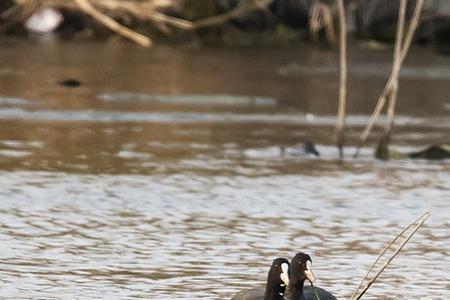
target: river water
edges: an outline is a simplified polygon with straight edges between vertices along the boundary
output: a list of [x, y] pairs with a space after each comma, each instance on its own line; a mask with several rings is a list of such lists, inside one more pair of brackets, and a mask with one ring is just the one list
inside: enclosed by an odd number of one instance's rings
[[[333, 51], [304, 49], [198, 49], [194, 47], [159, 47], [149, 50], [118, 42], [70, 42], [1, 40], [0, 45], [0, 299], [229, 299], [238, 290], [263, 284], [271, 261], [277, 257], [292, 257], [298, 250], [311, 254], [318, 285], [331, 291], [341, 299], [347, 300], [383, 246], [405, 226], [425, 211], [431, 211], [432, 216], [368, 292], [363, 299], [450, 299], [450, 161], [395, 159], [383, 163], [372, 158], [374, 135], [357, 160], [350, 157], [355, 148], [346, 148], [347, 161], [340, 163], [331, 138], [336, 108], [337, 57]], [[415, 48], [407, 60], [401, 75], [398, 113], [392, 145], [399, 152], [415, 151], [428, 145], [450, 142], [450, 58], [438, 56], [426, 49]], [[367, 50], [350, 47], [348, 140], [351, 145], [360, 132], [388, 75], [392, 49]], [[316, 141], [320, 158], [293, 155], [294, 150], [306, 139]], [[82, 81], [81, 88], [67, 88], [56, 83], [69, 77]]]

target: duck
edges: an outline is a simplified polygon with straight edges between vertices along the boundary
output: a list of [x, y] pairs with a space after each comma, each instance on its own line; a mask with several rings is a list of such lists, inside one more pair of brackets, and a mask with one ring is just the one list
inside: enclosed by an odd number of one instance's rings
[[268, 273], [266, 285], [265, 289], [263, 288], [257, 288], [243, 291], [239, 292], [233, 296], [232, 300], [283, 300], [286, 288], [289, 284], [289, 261], [285, 258], [276, 258], [272, 263]]
[[312, 271], [311, 266], [312, 262], [311, 257], [307, 254], [302, 252], [298, 252], [292, 259], [290, 265], [290, 283], [288, 288], [286, 292], [286, 299], [291, 300], [316, 300], [313, 288], [309, 286], [304, 288], [304, 281], [307, 280], [313, 285], [315, 290], [319, 296], [320, 300], [336, 300], [336, 297], [327, 291], [321, 288], [314, 286], [316, 279]]
[[285, 146], [281, 146], [281, 156], [286, 156], [286, 155], [298, 157], [305, 156], [311, 156], [320, 157], [320, 153], [317, 150], [315, 145], [312, 141], [308, 140], [307, 140], [300, 146], [302, 147], [298, 147], [286, 148]]

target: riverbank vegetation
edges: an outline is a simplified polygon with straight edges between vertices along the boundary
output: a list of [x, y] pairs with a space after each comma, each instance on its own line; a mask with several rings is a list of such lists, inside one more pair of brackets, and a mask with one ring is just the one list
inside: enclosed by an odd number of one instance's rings
[[[311, 42], [333, 46], [337, 44], [336, 31], [339, 16], [338, 1], [332, 0], [311, 1], [305, 0], [292, 1], [287, 0], [53, 0], [5, 0], [0, 2], [0, 34], [25, 36], [36, 33], [53, 32], [65, 39], [90, 38], [102, 39], [118, 34], [143, 46], [151, 46], [155, 40], [162, 42], [189, 43], [244, 46], [253, 45], [263, 46], [267, 45], [288, 46], [297, 43]], [[395, 42], [396, 23], [399, 1], [381, 0], [354, 0], [344, 2], [347, 19], [347, 31], [356, 38], [391, 42]], [[417, 43], [434, 45], [440, 52], [448, 52], [450, 48], [450, 5], [444, 0], [433, 0], [425, 3], [416, 38]], [[407, 24], [412, 18], [415, 1], [409, 1], [405, 11], [405, 17]]]

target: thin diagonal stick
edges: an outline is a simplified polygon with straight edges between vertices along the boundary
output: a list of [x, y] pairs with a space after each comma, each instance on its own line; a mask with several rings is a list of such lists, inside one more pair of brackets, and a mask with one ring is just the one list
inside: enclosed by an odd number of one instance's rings
[[[361, 298], [370, 287], [377, 279], [390, 263], [398, 254], [412, 237], [424, 223], [431, 215], [431, 213], [427, 212], [423, 214], [399, 233], [390, 243], [386, 245], [379, 255], [376, 260], [373, 264], [369, 269], [365, 276], [355, 291], [352, 295], [350, 299], [355, 299], [357, 300]], [[400, 237], [402, 237], [405, 232], [412, 228], [416, 224], [417, 224], [414, 229], [406, 239], [392, 255], [375, 276], [375, 277], [370, 280], [367, 285], [359, 295], [357, 298], [356, 295], [363, 285], [364, 281], [366, 281], [372, 271], [384, 255]]]
[[420, 13], [421, 13], [424, 1], [425, 0], [417, 0], [416, 3], [411, 24], [409, 25], [405, 40], [403, 43], [399, 61], [397, 65], [394, 65], [390, 76], [381, 95], [368, 123], [360, 136], [359, 141], [356, 152], [354, 155], [354, 158], [358, 156], [360, 149], [362, 145], [366, 140], [373, 126], [378, 119], [382, 109], [385, 103], [386, 97], [390, 92], [392, 88], [394, 81], [398, 76], [399, 71], [408, 51], [412, 41], [413, 36], [419, 22]]

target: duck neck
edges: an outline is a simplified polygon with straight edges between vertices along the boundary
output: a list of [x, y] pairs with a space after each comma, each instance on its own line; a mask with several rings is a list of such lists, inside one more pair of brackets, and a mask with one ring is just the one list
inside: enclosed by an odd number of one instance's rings
[[264, 296], [264, 300], [284, 300], [285, 286], [283, 283], [275, 283], [268, 281], [266, 287], [265, 295]]
[[289, 287], [288, 296], [287, 294], [287, 299], [292, 300], [304, 300], [303, 288], [304, 286], [304, 280], [294, 280], [296, 281], [291, 281], [292, 283]]

